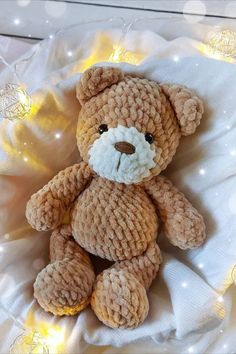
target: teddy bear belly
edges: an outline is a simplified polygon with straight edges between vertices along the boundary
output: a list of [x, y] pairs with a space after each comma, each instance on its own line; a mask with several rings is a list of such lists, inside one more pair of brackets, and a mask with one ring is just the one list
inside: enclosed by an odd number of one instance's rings
[[157, 235], [158, 223], [158, 218], [154, 206], [146, 193], [141, 187], [131, 185], [117, 184], [101, 178], [95, 178], [84, 192], [80, 195], [75, 203], [72, 213], [72, 232], [74, 237], [78, 244], [89, 252], [112, 261], [128, 259], [143, 253], [146, 249], [151, 240], [155, 239]]

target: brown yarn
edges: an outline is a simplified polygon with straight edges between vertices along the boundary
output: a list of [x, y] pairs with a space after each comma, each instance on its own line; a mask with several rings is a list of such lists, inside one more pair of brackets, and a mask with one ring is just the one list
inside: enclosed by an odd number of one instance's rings
[[55, 315], [74, 315], [86, 307], [89, 303], [95, 277], [91, 262], [87, 254], [73, 239], [71, 235], [71, 227], [65, 225], [53, 232], [50, 241], [50, 253], [51, 263], [39, 273], [34, 284], [34, 296], [42, 307]]
[[44, 230], [52, 230], [61, 224], [66, 210], [84, 188], [92, 177], [92, 171], [84, 161], [79, 164], [76, 164], [61, 171], [45, 186], [39, 191], [31, 196], [31, 197], [27, 204], [26, 211], [26, 216], [28, 221], [32, 227], [39, 231]]
[[204, 111], [202, 101], [189, 90], [185, 86], [165, 84], [160, 84], [163, 90], [168, 97], [176, 113], [177, 118], [180, 126], [182, 135], [189, 135], [194, 133], [201, 120]]
[[145, 184], [145, 187], [148, 193], [152, 198], [158, 210], [164, 225], [166, 235], [172, 244], [182, 249], [194, 248], [200, 246], [204, 241], [206, 237], [205, 226], [203, 218], [184, 196], [183, 194], [178, 191], [168, 179], [162, 176], [158, 176]]
[[113, 84], [123, 79], [124, 75], [122, 71], [118, 68], [108, 67], [94, 67], [84, 73], [77, 87], [77, 97], [82, 104], [89, 100], [89, 99]]
[[[87, 306], [91, 300], [91, 306], [98, 318], [107, 325], [113, 328], [135, 328], [144, 321], [148, 313], [149, 306], [147, 292], [158, 271], [161, 261], [161, 255], [156, 241], [158, 230], [158, 214], [162, 220], [166, 234], [171, 243], [183, 249], [200, 246], [205, 238], [205, 225], [202, 217], [184, 196], [166, 178], [158, 175], [171, 161], [177, 149], [181, 135], [186, 135], [194, 132], [200, 121], [203, 111], [202, 102], [190, 90], [178, 85], [158, 84], [153, 81], [127, 75], [117, 68], [95, 67], [84, 73], [77, 87], [77, 96], [82, 106], [78, 122], [77, 143], [83, 161], [62, 171], [44, 187], [32, 196], [27, 205], [26, 215], [30, 224], [38, 230], [54, 230], [51, 237], [50, 248], [51, 263], [39, 273], [34, 286], [35, 297], [45, 310], [57, 315], [75, 314]], [[100, 124], [106, 124], [108, 128], [119, 126], [134, 127], [142, 134], [150, 133], [153, 137], [152, 147], [157, 153], [154, 159], [155, 165], [150, 171], [150, 175], [137, 184], [123, 184], [114, 182], [96, 175], [89, 166], [89, 150], [99, 135]], [[115, 262], [113, 266], [105, 270], [96, 278], [87, 252]], [[71, 211], [69, 225], [62, 225], [64, 215], [69, 208]], [[134, 149], [126, 144], [124, 153], [135, 153]], [[120, 146], [124, 150], [124, 140]]]
[[112, 268], [105, 271], [98, 277], [95, 286], [91, 301], [92, 308], [99, 319], [105, 324], [113, 328], [134, 328], [144, 321], [148, 313], [149, 305], [147, 295], [145, 289], [133, 275], [125, 271]]

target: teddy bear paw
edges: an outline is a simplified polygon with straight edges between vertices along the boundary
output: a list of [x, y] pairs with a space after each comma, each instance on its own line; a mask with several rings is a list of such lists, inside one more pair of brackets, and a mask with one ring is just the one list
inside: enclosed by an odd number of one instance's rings
[[118, 270], [114, 268], [111, 268], [104, 271], [99, 275], [95, 284], [91, 300], [91, 307], [99, 319], [106, 325], [112, 328], [135, 328], [144, 321], [148, 313], [149, 308], [149, 304], [145, 288], [132, 274], [124, 270]]
[[64, 260], [60, 261], [56, 261], [50, 264], [39, 273], [34, 284], [34, 295], [38, 302], [44, 310], [60, 316], [65, 315], [73, 315], [79, 312], [89, 304], [95, 277], [93, 270], [75, 260]]

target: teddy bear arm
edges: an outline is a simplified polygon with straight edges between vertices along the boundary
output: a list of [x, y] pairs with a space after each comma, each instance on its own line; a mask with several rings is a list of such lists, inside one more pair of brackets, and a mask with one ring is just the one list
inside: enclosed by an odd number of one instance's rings
[[205, 226], [203, 218], [199, 213], [179, 190], [165, 177], [161, 176], [157, 176], [157, 177], [146, 183], [146, 190], [151, 197], [159, 213], [164, 226], [165, 233], [171, 243], [175, 246], [177, 246], [182, 249], [194, 248], [200, 246], [206, 238], [205, 230]]
[[26, 216], [28, 221], [32, 227], [39, 231], [44, 230], [44, 231], [54, 229], [62, 223], [65, 212], [78, 195], [85, 189], [86, 185], [92, 177], [92, 173], [86, 162], [82, 162], [71, 166], [61, 171], [39, 191], [32, 195], [27, 204], [26, 211]]

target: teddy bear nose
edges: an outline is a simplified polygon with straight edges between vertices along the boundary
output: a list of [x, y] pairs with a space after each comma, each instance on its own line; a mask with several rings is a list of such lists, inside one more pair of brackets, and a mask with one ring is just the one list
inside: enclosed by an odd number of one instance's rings
[[131, 144], [127, 142], [123, 141], [119, 142], [116, 142], [114, 146], [116, 150], [122, 153], [124, 153], [130, 155], [135, 153], [135, 146], [134, 146]]

